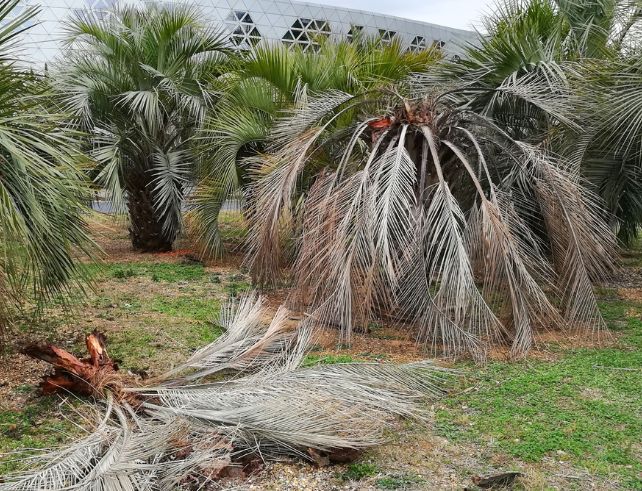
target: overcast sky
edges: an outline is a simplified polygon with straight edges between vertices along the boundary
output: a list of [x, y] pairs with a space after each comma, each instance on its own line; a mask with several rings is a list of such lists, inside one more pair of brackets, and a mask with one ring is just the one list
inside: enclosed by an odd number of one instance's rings
[[311, 3], [319, 3], [376, 12], [408, 18], [461, 29], [470, 29], [474, 26], [478, 26], [482, 13], [486, 12], [495, 4], [495, 0], [398, 0], [394, 1], [388, 0], [306, 0]]

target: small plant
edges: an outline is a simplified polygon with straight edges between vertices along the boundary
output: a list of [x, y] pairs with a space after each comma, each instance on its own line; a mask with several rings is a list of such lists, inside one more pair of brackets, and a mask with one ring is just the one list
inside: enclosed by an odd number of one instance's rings
[[226, 289], [230, 297], [235, 298], [237, 297], [238, 293], [238, 284], [236, 283], [231, 283], [226, 286]]
[[386, 476], [377, 480], [376, 485], [379, 489], [390, 490], [408, 489], [410, 485], [420, 483], [424, 481], [417, 476], [407, 475], [394, 475], [392, 476]]
[[230, 282], [242, 282], [244, 281], [246, 277], [242, 274], [233, 274], [227, 277]]
[[128, 278], [132, 277], [136, 275], [135, 271], [130, 267], [129, 267], [125, 269], [123, 268], [119, 268], [115, 270], [114, 269], [113, 275], [115, 278], [122, 279]]
[[363, 479], [367, 477], [371, 477], [379, 473], [379, 467], [375, 463], [367, 462], [362, 462], [360, 463], [353, 463], [348, 466], [346, 471], [342, 473], [339, 477], [342, 481], [358, 481]]
[[378, 330], [384, 327], [382, 323], [380, 322], [375, 321], [371, 321], [368, 325], [368, 331], [377, 330]]
[[34, 388], [32, 385], [26, 384], [20, 384], [14, 389], [16, 393], [24, 394], [28, 394], [32, 392], [33, 392]]
[[243, 281], [239, 282], [236, 280], [242, 275], [235, 275], [230, 278], [231, 282], [226, 285], [225, 289], [229, 296], [233, 298], [237, 297], [241, 293], [247, 291], [252, 287], [249, 283]]
[[154, 272], [151, 277], [151, 280], [154, 282], [159, 282], [160, 280], [160, 278], [158, 274]]

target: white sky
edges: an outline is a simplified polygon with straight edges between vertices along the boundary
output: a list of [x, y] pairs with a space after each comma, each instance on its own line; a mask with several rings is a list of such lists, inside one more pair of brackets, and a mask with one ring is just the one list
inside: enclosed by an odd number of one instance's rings
[[483, 13], [488, 12], [496, 2], [492, 0], [398, 0], [394, 1], [386, 0], [305, 0], [311, 3], [317, 3], [381, 13], [427, 22], [460, 29], [470, 29], [474, 26], [479, 27], [479, 21]]

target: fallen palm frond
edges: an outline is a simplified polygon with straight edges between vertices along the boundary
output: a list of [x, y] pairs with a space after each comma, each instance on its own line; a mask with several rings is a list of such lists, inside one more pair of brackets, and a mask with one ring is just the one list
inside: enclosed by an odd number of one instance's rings
[[[296, 456], [315, 461], [341, 459], [382, 442], [384, 429], [398, 416], [423, 419], [426, 415], [424, 400], [440, 396], [448, 372], [427, 362], [402, 365], [352, 364], [299, 368], [310, 341], [309, 321], [294, 326], [288, 323], [289, 312], [282, 306], [269, 322], [265, 322], [266, 310], [261, 297], [251, 294], [224, 307], [221, 314], [221, 324], [228, 330], [219, 339], [195, 353], [186, 363], [144, 385], [136, 386], [109, 361], [103, 338], [95, 333], [88, 337], [91, 359], [81, 361], [69, 354], [75, 363], [58, 363], [56, 357], [38, 356], [55, 364], [58, 372], [69, 369], [78, 379], [88, 375], [77, 367], [86, 367], [91, 373], [81, 386], [91, 385], [93, 395], [104, 408], [104, 416], [88, 434], [68, 447], [25, 457], [26, 471], [4, 476], [0, 482], [0, 490], [65, 489], [151, 490], [174, 489], [222, 477], [230, 466], [241, 466], [250, 459]], [[30, 352], [37, 355], [62, 352], [51, 347], [30, 348]], [[57, 380], [47, 375], [44, 386], [49, 387]]]
[[[250, 233], [249, 262], [256, 278], [271, 277], [287, 259], [282, 253], [282, 224], [286, 222], [296, 240], [293, 289], [290, 302], [309, 311], [310, 318], [320, 324], [339, 326], [343, 340], [349, 342], [352, 331], [386, 316], [410, 327], [420, 343], [449, 354], [467, 353], [482, 361], [490, 348], [507, 344], [513, 357], [523, 355], [532, 347], [539, 329], [569, 328], [598, 332], [604, 328], [591, 285], [611, 273], [617, 247], [599, 200], [567, 166], [543, 146], [515, 139], [489, 118], [458, 104], [455, 89], [407, 99], [392, 91], [381, 91], [372, 101], [346, 98], [344, 103], [336, 103], [334, 93], [328, 97], [336, 107], [323, 117], [317, 111], [323, 104], [315, 102], [298, 109], [278, 126], [300, 129], [286, 141], [277, 141], [258, 169]], [[566, 91], [538, 92], [537, 107], [563, 125]], [[357, 115], [350, 131], [334, 128], [330, 123], [348, 110]], [[309, 169], [320, 169], [305, 190], [298, 179]], [[524, 81], [516, 81], [513, 89], [527, 92]]]

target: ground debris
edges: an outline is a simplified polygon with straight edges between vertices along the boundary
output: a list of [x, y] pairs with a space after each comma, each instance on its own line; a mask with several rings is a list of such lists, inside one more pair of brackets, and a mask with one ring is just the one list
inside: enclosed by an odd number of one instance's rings
[[126, 384], [130, 385], [135, 381], [127, 374], [120, 373], [117, 363], [109, 357], [106, 345], [106, 338], [104, 334], [95, 330], [86, 336], [85, 341], [89, 357], [81, 359], [63, 349], [51, 344], [30, 344], [23, 349], [24, 355], [50, 363], [54, 368], [53, 372], [43, 375], [40, 385], [43, 394], [63, 393], [70, 392], [80, 396], [90, 396], [103, 397], [105, 389], [109, 389], [119, 399], [125, 399], [134, 409], [140, 405], [140, 401], [134, 395], [118, 390]]
[[515, 483], [516, 479], [524, 475], [520, 472], [507, 472], [487, 477], [475, 476], [472, 479], [473, 483], [479, 488], [484, 489], [511, 489]]

